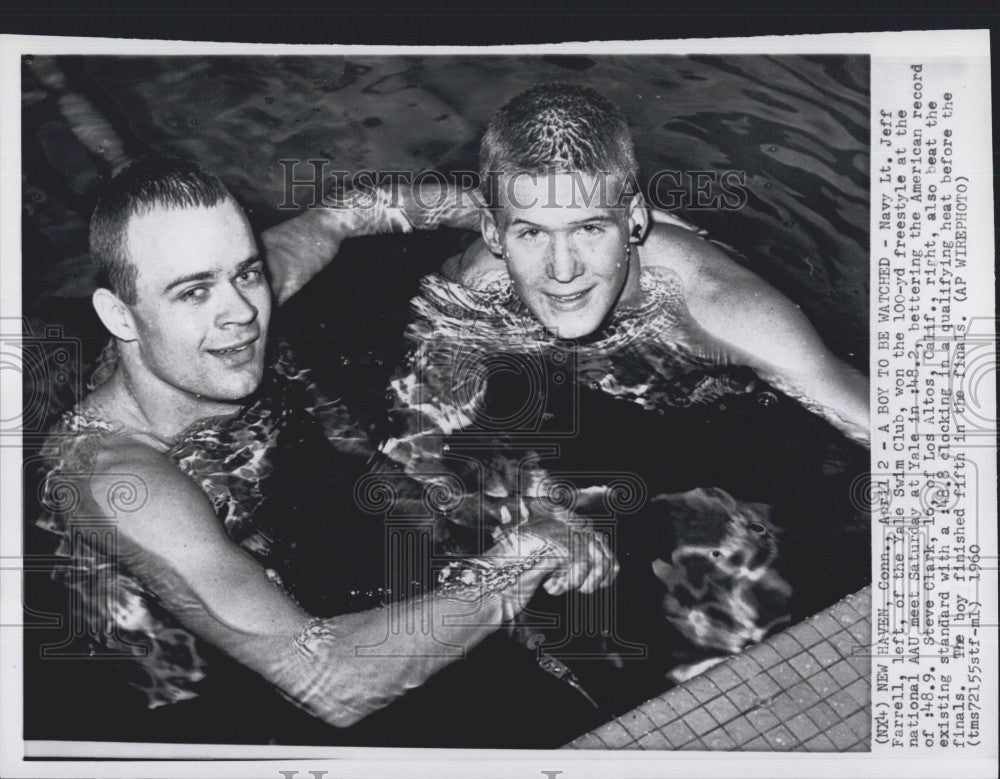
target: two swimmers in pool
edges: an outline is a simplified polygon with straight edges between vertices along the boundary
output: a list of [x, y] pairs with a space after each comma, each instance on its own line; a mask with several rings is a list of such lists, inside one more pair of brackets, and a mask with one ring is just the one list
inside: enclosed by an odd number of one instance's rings
[[[117, 549], [91, 548], [95, 559], [107, 554], [177, 622], [163, 628], [175, 637], [176, 623], [263, 677], [304, 710], [334, 726], [350, 726], [422, 683], [463, 653], [439, 651], [443, 643], [468, 651], [521, 611], [536, 589], [556, 576], [563, 586], [589, 590], [606, 585], [618, 571], [615, 560], [599, 535], [570, 551], [562, 541], [564, 526], [549, 517], [536, 515], [497, 539], [483, 557], [459, 566], [453, 582], [434, 592], [394, 604], [402, 621], [433, 621], [433, 631], [385, 636], [386, 614], [377, 609], [316, 620], [299, 605], [265, 565], [260, 543], [246, 544], [245, 529], [219, 520], [219, 486], [191, 478], [177, 449], [239, 414], [263, 380], [272, 297], [248, 219], [219, 179], [190, 162], [154, 158], [134, 164], [115, 176], [100, 199], [91, 222], [91, 250], [106, 284], [93, 293], [94, 308], [114, 339], [118, 358], [113, 370], [62, 422], [48, 449], [58, 466], [50, 475], [53, 490], [75, 478], [87, 516], [117, 516]], [[118, 512], [118, 487], [124, 473], [145, 498], [126, 512]], [[113, 604], [100, 604], [106, 617], [126, 628], [145, 618]], [[267, 450], [250, 448], [231, 479], [258, 468]], [[48, 524], [68, 539], [74, 534], [72, 515]], [[374, 658], [357, 656], [357, 646], [376, 646], [385, 639], [387, 651]], [[474, 625], [456, 618], [475, 613]], [[328, 517], [332, 535], [339, 517]], [[292, 416], [303, 409], [281, 409]]]
[[[87, 501], [99, 512], [113, 511], [111, 473], [135, 473], [149, 489], [145, 504], [120, 522], [120, 560], [186, 628], [263, 676], [304, 709], [333, 725], [351, 725], [424, 681], [450, 661], [420, 645], [420, 636], [399, 637], [394, 658], [356, 658], [353, 647], [382, 640], [383, 617], [369, 611], [316, 622], [272, 583], [263, 567], [226, 536], [206, 495], [168, 457], [174, 443], [189, 430], [238, 413], [263, 377], [272, 292], [245, 216], [219, 181], [193, 165], [152, 160], [118, 174], [99, 204], [92, 223], [92, 249], [108, 280], [94, 295], [94, 306], [119, 348], [118, 368], [76, 410], [93, 436], [78, 467], [88, 473]], [[444, 266], [449, 279], [473, 289], [504, 273], [518, 297], [544, 329], [562, 338], [579, 338], [597, 331], [615, 308], [635, 305], [643, 295], [642, 273], [661, 268], [682, 290], [689, 331], [703, 339], [706, 349], [723, 352], [816, 402], [852, 431], [867, 426], [865, 382], [833, 358], [794, 305], [707, 243], [681, 229], [651, 222], [649, 213], [635, 192], [618, 204], [577, 205], [572, 196], [576, 181], [592, 186], [602, 175], [619, 184], [637, 171], [627, 128], [608, 103], [588, 89], [548, 84], [518, 96], [496, 115], [483, 142], [483, 170], [503, 183], [496, 208], [480, 214], [482, 241]], [[497, 546], [450, 587], [432, 596], [436, 638], [471, 647], [523, 608], [536, 588], [594, 590], [613, 579], [618, 566], [597, 534], [570, 561], [557, 523], [535, 516], [497, 539]], [[262, 239], [270, 266], [285, 269], [277, 295], [285, 300], [329, 259], [354, 224], [344, 211], [318, 209]], [[449, 615], [467, 612], [470, 599], [487, 616], [474, 626], [447, 624]], [[456, 223], [468, 224], [469, 214], [455, 210]], [[538, 201], [553, 197], [558, 208], [544, 208]], [[416, 614], [427, 602], [401, 605]]]

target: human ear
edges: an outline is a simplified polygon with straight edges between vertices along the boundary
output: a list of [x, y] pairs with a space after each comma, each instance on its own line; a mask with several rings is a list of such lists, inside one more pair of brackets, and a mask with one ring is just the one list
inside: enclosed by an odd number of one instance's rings
[[483, 208], [480, 213], [480, 230], [484, 241], [491, 252], [498, 257], [503, 257], [504, 253], [499, 226], [498, 226], [494, 212], [488, 208]]
[[104, 325], [116, 339], [124, 341], [136, 341], [137, 336], [135, 319], [129, 307], [111, 291], [105, 288], [99, 288], [93, 293], [92, 302], [96, 312]]
[[627, 207], [627, 220], [630, 243], [641, 243], [646, 237], [649, 227], [649, 211], [640, 193], [638, 193], [631, 197]]

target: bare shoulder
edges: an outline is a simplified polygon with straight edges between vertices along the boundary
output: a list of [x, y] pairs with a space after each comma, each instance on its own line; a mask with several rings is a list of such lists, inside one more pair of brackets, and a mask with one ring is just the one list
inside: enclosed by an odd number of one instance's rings
[[770, 286], [756, 275], [733, 260], [721, 249], [697, 234], [683, 228], [667, 224], [656, 224], [641, 247], [642, 266], [668, 268], [678, 275], [682, 283], [688, 305], [697, 308], [704, 304], [718, 304], [731, 302]]
[[211, 505], [199, 487], [166, 456], [139, 438], [126, 434], [113, 434], [105, 437], [92, 462], [88, 479], [90, 498], [103, 515], [115, 517], [119, 532], [149, 548], [169, 547], [180, 542], [180, 537], [192, 531], [213, 533], [217, 523]]
[[814, 330], [797, 305], [762, 278], [733, 260], [721, 249], [698, 235], [671, 225], [656, 225], [643, 245], [642, 265], [671, 268], [680, 277], [687, 306], [693, 318], [706, 332], [743, 352], [765, 356], [771, 361], [780, 361], [783, 353], [801, 355], [804, 349], [816, 354], [822, 349]]
[[483, 240], [479, 238], [463, 253], [449, 258], [442, 267], [442, 274], [448, 279], [461, 285], [475, 289], [481, 289], [498, 275], [506, 272], [506, 266], [504, 262], [490, 251]]
[[98, 477], [111, 469], [117, 469], [122, 472], [132, 472], [139, 476], [170, 477], [174, 473], [183, 478], [182, 472], [163, 454], [129, 433], [109, 435], [103, 440], [94, 463], [93, 477]]
[[[150, 506], [148, 498], [166, 499], [173, 503], [184, 499], [190, 490], [198, 490], [195, 484], [165, 455], [139, 439], [127, 434], [114, 434], [106, 437], [97, 451], [89, 478], [93, 487], [120, 485], [136, 491], [137, 507], [145, 509]], [[100, 498], [103, 490], [95, 489], [95, 498]]]

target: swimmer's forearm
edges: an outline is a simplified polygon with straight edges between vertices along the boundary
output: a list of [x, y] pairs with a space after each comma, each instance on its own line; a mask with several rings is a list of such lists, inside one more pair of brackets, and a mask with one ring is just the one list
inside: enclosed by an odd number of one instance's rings
[[[438, 596], [425, 596], [378, 610], [307, 622], [297, 636], [257, 637], [238, 646], [235, 658], [261, 673], [290, 700], [309, 713], [336, 727], [347, 727], [422, 684], [434, 674], [469, 651], [501, 625], [502, 598], [492, 593], [472, 607]], [[456, 627], [445, 622], [446, 617], [466, 617], [473, 610], [475, 626]]]
[[494, 567], [468, 569], [478, 575], [478, 582], [440, 585], [435, 592], [379, 609], [316, 620], [297, 608], [247, 555], [246, 571], [236, 575], [232, 564], [219, 573], [223, 582], [193, 580], [153, 552], [136, 550], [128, 555], [128, 566], [187, 629], [265, 679], [294, 704], [333, 726], [347, 727], [420, 685], [451, 662], [460, 659], [494, 631], [519, 613], [540, 584], [562, 561], [561, 554], [539, 537], [519, 533], [519, 546], [510, 540], [494, 548], [484, 560]]
[[419, 687], [442, 668], [463, 656], [518, 612], [554, 565], [542, 557], [542, 550], [536, 549], [537, 559], [527, 558], [487, 571], [479, 585], [457, 585], [450, 591], [438, 592], [376, 610], [308, 622], [293, 640], [295, 651], [288, 651], [289, 636], [276, 642], [274, 637], [256, 637], [236, 648], [244, 663], [251, 667], [265, 657], [269, 662], [263, 673], [287, 697], [308, 712], [334, 726], [345, 727], [382, 708], [411, 689]]
[[441, 225], [474, 230], [478, 226], [480, 198], [477, 190], [445, 186], [432, 182], [417, 186], [397, 182], [377, 190], [351, 191], [327, 198], [301, 215], [265, 231], [261, 236], [274, 293], [279, 304], [285, 302], [332, 261], [344, 239], [386, 233], [433, 229]]
[[532, 534], [521, 533], [491, 549], [478, 583], [442, 585], [433, 593], [375, 610], [316, 620], [297, 607], [249, 556], [240, 551], [223, 552], [217, 572], [184, 572], [174, 563], [147, 549], [141, 549], [126, 540], [124, 563], [160, 600], [163, 606], [187, 629], [265, 679], [290, 701], [333, 726], [346, 727], [388, 704], [468, 652], [491, 633], [518, 614], [544, 579], [562, 562], [562, 555], [550, 544]]
[[862, 437], [866, 440], [870, 439], [869, 427], [870, 411], [868, 379], [860, 372], [838, 360], [817, 383], [818, 400], [828, 406], [842, 418], [848, 429], [844, 431], [853, 438], [857, 439]]
[[811, 402], [827, 413], [822, 414], [832, 424], [851, 439], [868, 445], [870, 441], [869, 417], [870, 411], [868, 379], [863, 374], [838, 360], [825, 371], [802, 380], [793, 382], [793, 395], [797, 389], [807, 402]]
[[411, 229], [401, 209], [387, 208], [385, 197], [377, 203], [371, 203], [355, 192], [355, 196], [336, 203], [323, 203], [309, 208], [302, 214], [262, 233], [261, 238], [271, 279], [272, 288], [278, 303], [282, 304], [331, 263], [344, 239]]
[[87, 510], [104, 517], [114, 511], [111, 496], [122, 472], [133, 474], [146, 488], [148, 499], [116, 526], [116, 550], [105, 550], [183, 627], [269, 681], [289, 699], [333, 725], [349, 725], [421, 683], [519, 612], [545, 577], [565, 563], [565, 547], [534, 530], [524, 529], [500, 539], [484, 560], [480, 586], [442, 586], [433, 594], [383, 609], [314, 622], [251, 555], [231, 542], [201, 489], [158, 452], [125, 444], [102, 453], [89, 467]]
[[331, 218], [327, 208], [310, 208], [303, 214], [263, 232], [260, 237], [269, 272], [272, 289], [279, 304], [284, 303], [332, 261], [338, 251], [343, 238], [350, 237], [350, 225]]

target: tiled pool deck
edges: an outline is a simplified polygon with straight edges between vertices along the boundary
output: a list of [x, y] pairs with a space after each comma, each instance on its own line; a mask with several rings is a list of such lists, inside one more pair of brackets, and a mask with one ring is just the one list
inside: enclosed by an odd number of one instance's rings
[[564, 748], [597, 749], [780, 751], [808, 751], [825, 752], [868, 751], [870, 747], [870, 588], [865, 588], [814, 616], [724, 662], [567, 744]]

